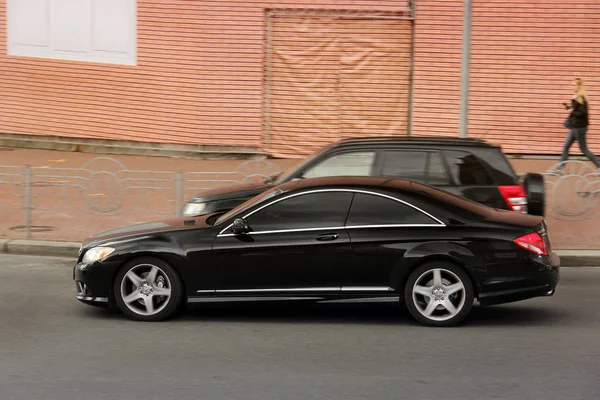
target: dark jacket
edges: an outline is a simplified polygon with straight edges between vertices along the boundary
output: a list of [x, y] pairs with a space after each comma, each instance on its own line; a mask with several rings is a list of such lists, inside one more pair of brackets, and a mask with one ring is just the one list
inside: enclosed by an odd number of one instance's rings
[[571, 126], [573, 128], [582, 128], [587, 127], [589, 123], [588, 112], [588, 104], [585, 99], [582, 104], [575, 100], [572, 100], [572, 110], [570, 114]]

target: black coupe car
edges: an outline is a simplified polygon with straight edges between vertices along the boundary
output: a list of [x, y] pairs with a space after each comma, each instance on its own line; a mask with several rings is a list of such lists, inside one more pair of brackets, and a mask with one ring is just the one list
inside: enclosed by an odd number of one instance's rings
[[83, 244], [74, 271], [79, 300], [87, 304], [117, 306], [130, 318], [145, 321], [157, 321], [172, 316], [182, 304], [209, 302], [318, 301], [395, 297], [403, 301], [414, 318], [425, 325], [448, 326], [458, 324], [469, 313], [475, 298], [482, 305], [497, 304], [553, 294], [559, 279], [559, 259], [552, 251], [543, 217], [491, 208], [420, 183], [379, 177], [330, 177], [292, 181], [271, 189], [228, 212], [132, 226], [93, 236]]

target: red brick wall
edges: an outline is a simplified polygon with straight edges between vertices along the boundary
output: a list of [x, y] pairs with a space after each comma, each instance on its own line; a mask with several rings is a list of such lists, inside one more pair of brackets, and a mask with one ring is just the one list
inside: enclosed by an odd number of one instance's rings
[[[469, 134], [502, 144], [507, 152], [539, 153], [560, 153], [566, 132], [562, 125], [567, 114], [560, 103], [570, 101], [572, 95], [571, 82], [574, 77], [581, 77], [587, 81], [590, 100], [591, 125], [587, 136], [591, 149], [600, 154], [600, 0], [580, 0], [572, 3], [559, 0], [488, 0], [473, 2], [472, 65]], [[572, 150], [580, 154], [576, 144]]]
[[434, 135], [457, 136], [459, 131], [460, 76], [461, 71], [462, 27], [462, 2], [454, 0], [416, 0], [416, 18], [414, 40], [414, 80], [413, 135]]
[[[402, 11], [407, 2], [392, 0], [297, 0], [263, 1], [138, 0], [138, 65], [134, 67], [6, 56], [6, 0], [0, 0], [0, 132], [11, 133], [198, 144], [261, 146], [263, 138], [265, 12], [266, 8], [305, 7], [325, 9]], [[588, 80], [592, 121], [588, 137], [593, 150], [600, 154], [600, 132], [596, 110], [600, 110], [600, 1], [582, 0], [572, 4], [557, 0], [487, 0], [473, 2], [472, 68], [469, 134], [503, 145], [507, 151], [518, 153], [559, 153], [565, 133], [562, 124], [565, 114], [560, 104], [570, 99], [570, 80], [576, 75]], [[458, 135], [462, 20], [462, 2], [454, 0], [417, 0], [414, 77], [414, 134]]]
[[0, 132], [20, 134], [57, 135], [70, 137], [115, 139], [194, 144], [260, 146], [262, 138], [263, 73], [265, 26], [265, 9], [279, 7], [327, 8], [399, 11], [407, 5], [404, 1], [392, 0], [371, 1], [367, 0], [300, 0], [260, 1], [138, 0], [138, 65], [135, 67], [6, 56], [6, 0], [0, 0]]

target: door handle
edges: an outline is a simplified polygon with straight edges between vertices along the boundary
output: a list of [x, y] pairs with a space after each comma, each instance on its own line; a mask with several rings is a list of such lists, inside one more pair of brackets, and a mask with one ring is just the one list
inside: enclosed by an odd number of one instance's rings
[[316, 238], [317, 241], [331, 241], [335, 240], [339, 238], [339, 235], [336, 233], [330, 233], [326, 234], [318, 235]]

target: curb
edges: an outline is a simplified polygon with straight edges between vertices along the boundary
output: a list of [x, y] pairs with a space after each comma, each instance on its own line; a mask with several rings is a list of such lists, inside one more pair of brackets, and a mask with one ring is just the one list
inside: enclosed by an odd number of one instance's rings
[[1, 133], [0, 138], [0, 146], [22, 149], [37, 149], [98, 154], [125, 155], [152, 156], [193, 159], [212, 160], [265, 159], [267, 154], [253, 147], [239, 146], [218, 146], [174, 144], [169, 144], [120, 140], [90, 139], [73, 138], [57, 136], [45, 136], [17, 134]]
[[600, 267], [600, 250], [556, 250], [555, 252], [560, 256], [561, 266], [566, 267], [588, 267], [592, 266], [596, 267]]
[[[77, 258], [81, 243], [69, 242], [61, 242], [30, 240], [20, 240], [0, 239], [0, 254], [33, 255], [39, 256], [62, 257], [68, 257]], [[566, 267], [574, 267], [595, 266], [600, 267], [600, 250], [555, 250], [561, 260], [561, 266]]]
[[40, 256], [61, 257], [68, 257], [77, 258], [81, 244], [72, 242], [59, 242], [30, 240], [12, 240], [0, 239], [0, 254], [7, 254], [30, 255]]

